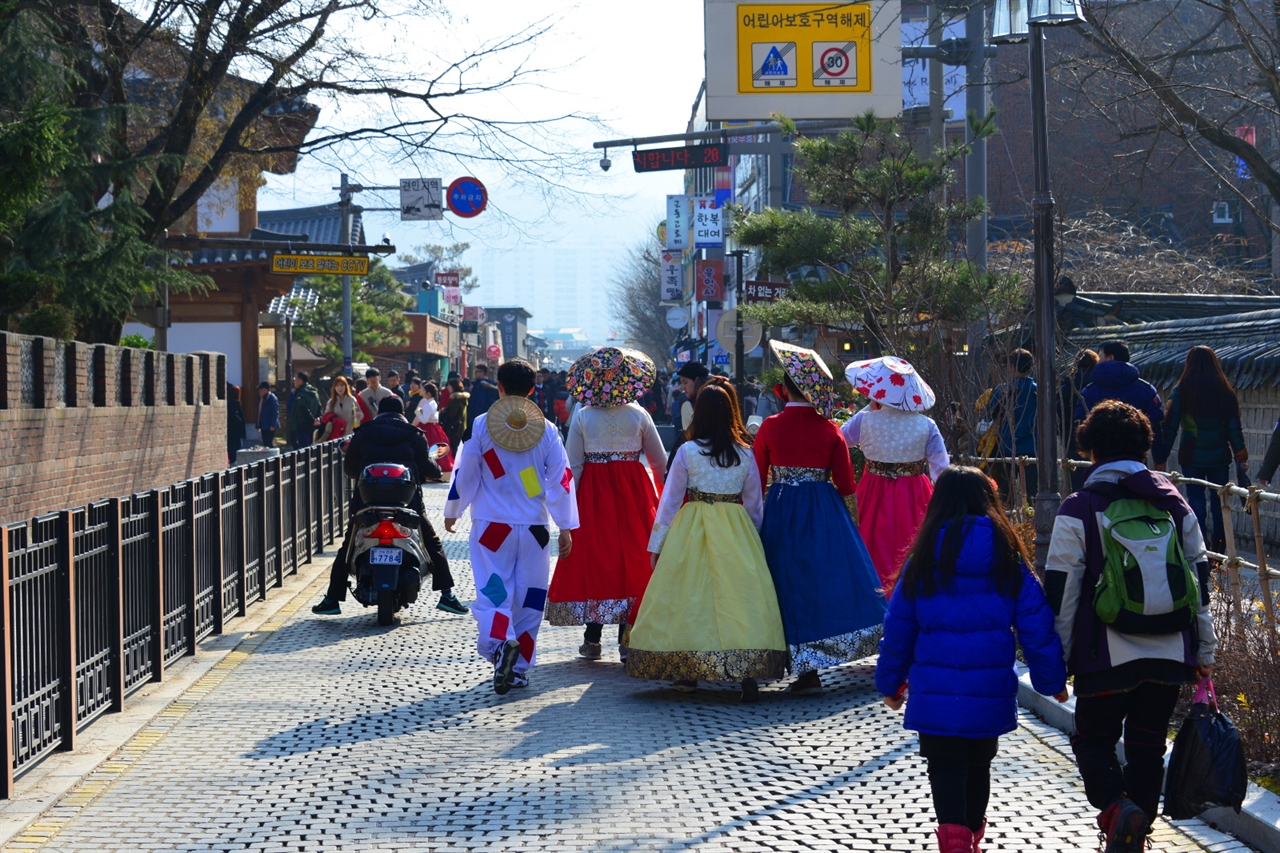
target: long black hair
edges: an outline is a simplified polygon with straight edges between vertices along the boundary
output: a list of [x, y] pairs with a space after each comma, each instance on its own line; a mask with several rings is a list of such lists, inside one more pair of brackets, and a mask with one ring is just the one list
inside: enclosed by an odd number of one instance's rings
[[708, 447], [707, 453], [718, 467], [726, 468], [738, 465], [741, 460], [736, 448], [750, 448], [751, 439], [743, 424], [735, 391], [727, 381], [713, 376], [698, 392], [692, 420], [685, 437], [690, 441], [705, 441]]
[[1215, 351], [1207, 346], [1199, 345], [1191, 348], [1187, 353], [1182, 374], [1177, 385], [1184, 412], [1193, 417], [1201, 416], [1220, 417], [1239, 417], [1240, 413], [1238, 398], [1223, 370]]
[[1023, 564], [1028, 561], [1023, 544], [1007, 518], [993, 484], [986, 474], [974, 467], [952, 466], [945, 469], [938, 479], [924, 519], [898, 581], [906, 598], [927, 597], [953, 588], [955, 567], [970, 523], [969, 518], [974, 516], [989, 519], [994, 529], [994, 548], [991, 576], [1000, 594], [1017, 598], [1023, 581]]

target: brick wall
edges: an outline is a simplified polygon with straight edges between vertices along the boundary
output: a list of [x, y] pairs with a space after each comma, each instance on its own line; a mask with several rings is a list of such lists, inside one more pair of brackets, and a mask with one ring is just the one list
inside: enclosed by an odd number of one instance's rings
[[224, 468], [226, 460], [225, 356], [217, 353], [174, 354], [0, 333], [0, 524], [97, 500], [151, 489]]

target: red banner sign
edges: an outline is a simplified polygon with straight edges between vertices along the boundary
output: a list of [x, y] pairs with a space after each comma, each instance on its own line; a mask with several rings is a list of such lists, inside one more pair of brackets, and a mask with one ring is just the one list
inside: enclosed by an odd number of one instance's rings
[[724, 261], [719, 260], [695, 260], [695, 301], [718, 301], [724, 299]]
[[455, 288], [460, 286], [460, 273], [451, 271], [449, 272], [436, 272], [434, 275], [434, 281], [437, 286], [448, 288], [449, 287]]

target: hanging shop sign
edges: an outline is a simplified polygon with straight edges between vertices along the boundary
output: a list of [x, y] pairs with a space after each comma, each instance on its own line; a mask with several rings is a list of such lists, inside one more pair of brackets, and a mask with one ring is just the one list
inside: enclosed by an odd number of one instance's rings
[[271, 273], [301, 275], [368, 275], [369, 261], [368, 256], [276, 254], [271, 255]]

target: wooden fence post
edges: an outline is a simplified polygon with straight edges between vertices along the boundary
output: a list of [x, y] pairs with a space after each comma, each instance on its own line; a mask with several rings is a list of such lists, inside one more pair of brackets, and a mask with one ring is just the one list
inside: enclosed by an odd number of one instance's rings
[[1221, 487], [1219, 491], [1223, 522], [1223, 531], [1227, 556], [1226, 567], [1232, 603], [1231, 613], [1237, 630], [1243, 628], [1243, 621], [1238, 554], [1234, 534], [1233, 521], [1231, 515], [1230, 499], [1232, 485], [1228, 484]]
[[1271, 595], [1261, 520], [1258, 503], [1258, 497], [1261, 492], [1260, 487], [1254, 486], [1249, 489], [1248, 505], [1253, 525], [1258, 568], [1257, 573], [1263, 599], [1263, 604], [1267, 622], [1267, 633], [1269, 650], [1273, 658], [1276, 653], [1275, 634], [1276, 630], [1274, 604]]

